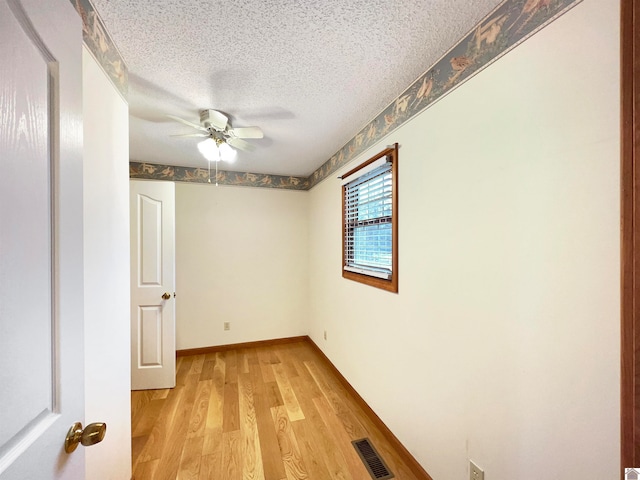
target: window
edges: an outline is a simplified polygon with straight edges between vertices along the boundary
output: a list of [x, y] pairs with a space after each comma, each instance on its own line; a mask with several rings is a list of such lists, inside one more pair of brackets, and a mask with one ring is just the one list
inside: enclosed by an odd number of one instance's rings
[[343, 220], [343, 277], [397, 293], [398, 289], [397, 253], [398, 249], [397, 218], [397, 157], [398, 145], [395, 144], [342, 176]]

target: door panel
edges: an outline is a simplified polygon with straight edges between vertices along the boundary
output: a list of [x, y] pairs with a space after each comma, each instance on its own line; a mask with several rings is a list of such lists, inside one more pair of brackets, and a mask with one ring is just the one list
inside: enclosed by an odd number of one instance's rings
[[175, 299], [173, 295], [175, 290], [175, 250], [174, 245], [175, 231], [175, 191], [173, 182], [131, 181], [131, 195], [130, 199], [131, 217], [131, 280], [132, 390], [170, 388], [175, 386]]
[[3, 348], [0, 352], [0, 364], [14, 362], [16, 370], [7, 378], [8, 372], [1, 372], [0, 405], [9, 405], [9, 409], [0, 412], [0, 446], [23, 438], [29, 430], [28, 426], [47, 420], [54, 410], [52, 393], [57, 387], [53, 381], [52, 351], [53, 347], [52, 287], [51, 283], [53, 255], [51, 239], [51, 162], [48, 149], [50, 138], [48, 126], [50, 113], [48, 85], [50, 55], [25, 29], [6, 3], [0, 5], [0, 31], [14, 39], [13, 43], [0, 45], [0, 60], [4, 66], [12, 64], [12, 55], [22, 59], [3, 77], [2, 112], [6, 104], [14, 109], [14, 114], [2, 123], [3, 162], [0, 168], [0, 204], [13, 207], [0, 209], [0, 244], [2, 248], [0, 259], [0, 290], [3, 294], [1, 302]]
[[70, 456], [62, 450], [66, 433], [73, 422], [84, 421], [82, 210], [82, 99], [81, 26], [79, 17], [68, 1], [24, 0], [2, 1], [0, 6], [0, 112], [0, 293], [0, 406], [0, 475], [3, 479], [82, 478], [84, 473], [84, 455], [82, 449]]
[[140, 367], [151, 367], [162, 366], [162, 308], [157, 306], [143, 307], [139, 307], [139, 323], [140, 340], [139, 344], [140, 352]]
[[140, 222], [140, 233], [141, 233], [139, 250], [140, 254], [140, 277], [138, 281], [139, 285], [156, 286], [162, 286], [162, 203], [158, 200], [151, 198], [146, 195], [140, 195], [137, 197], [139, 210], [138, 215]]

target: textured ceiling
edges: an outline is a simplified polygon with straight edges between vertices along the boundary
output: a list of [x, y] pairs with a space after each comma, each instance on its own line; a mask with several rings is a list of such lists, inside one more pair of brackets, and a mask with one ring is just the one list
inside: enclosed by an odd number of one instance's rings
[[265, 139], [247, 140], [257, 147], [252, 153], [240, 152], [234, 165], [220, 165], [226, 170], [285, 175], [307, 176], [320, 166], [501, 2], [496, 0], [271, 0], [200, 1], [187, 0], [92, 0], [129, 69], [130, 139], [130, 158], [134, 161], [207, 168], [207, 163], [195, 146], [200, 139], [170, 137], [174, 134], [192, 133], [192, 129], [163, 116], [168, 113], [198, 123], [198, 110], [212, 108], [228, 113], [234, 126], [261, 126]]

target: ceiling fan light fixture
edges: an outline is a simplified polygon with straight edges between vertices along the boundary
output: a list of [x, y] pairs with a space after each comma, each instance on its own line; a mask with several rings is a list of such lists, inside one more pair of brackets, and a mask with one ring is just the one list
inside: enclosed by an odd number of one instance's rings
[[229, 163], [233, 163], [235, 161], [237, 153], [235, 149], [234, 149], [226, 143], [223, 142], [218, 145], [219, 155], [220, 159]]
[[227, 116], [221, 112], [211, 109], [200, 111], [200, 126], [194, 123], [172, 115], [166, 115], [172, 119], [196, 129], [198, 133], [177, 136], [200, 137], [209, 137], [197, 144], [198, 150], [209, 162], [217, 162], [221, 160], [232, 164], [236, 159], [237, 149], [248, 152], [254, 151], [255, 147], [243, 138], [256, 139], [265, 138], [262, 130], [256, 126], [232, 128]]
[[215, 140], [211, 138], [207, 138], [207, 139], [198, 143], [197, 147], [200, 152], [207, 160], [211, 162], [215, 161], [219, 161], [221, 158], [220, 152], [216, 144]]

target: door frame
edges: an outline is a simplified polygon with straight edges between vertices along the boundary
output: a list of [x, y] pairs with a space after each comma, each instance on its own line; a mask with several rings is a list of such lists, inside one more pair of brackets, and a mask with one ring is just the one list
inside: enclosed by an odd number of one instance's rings
[[640, 30], [638, 26], [640, 22], [640, 6], [636, 0], [621, 0], [621, 471], [626, 467], [640, 466]]

